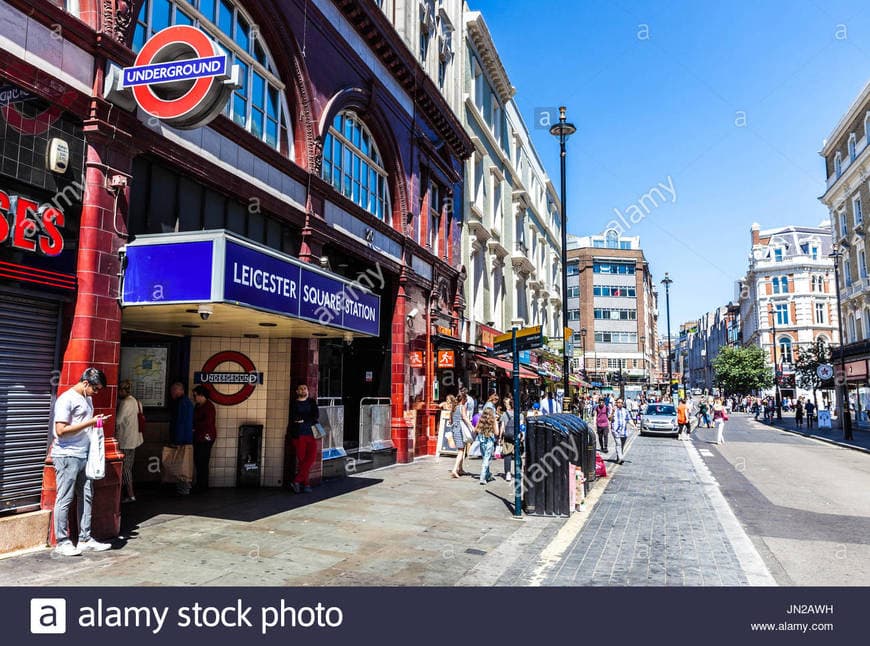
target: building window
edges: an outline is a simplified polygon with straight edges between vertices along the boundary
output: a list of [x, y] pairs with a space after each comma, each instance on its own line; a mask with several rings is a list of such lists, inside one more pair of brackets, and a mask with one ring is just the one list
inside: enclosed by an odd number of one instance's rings
[[595, 331], [595, 339], [596, 343], [634, 344], [637, 345], [637, 333], [631, 332], [601, 332]]
[[617, 232], [613, 230], [610, 230], [605, 233], [606, 248], [613, 249], [619, 249], [619, 237]]
[[863, 313], [864, 339], [870, 339], [870, 309], [864, 307]]
[[788, 308], [788, 304], [777, 304], [775, 307], [776, 325], [780, 326], [789, 324]]
[[860, 197], [855, 197], [852, 202], [853, 208], [853, 220], [856, 227], [863, 223], [863, 217], [861, 201]]
[[604, 248], [605, 244], [603, 239], [593, 239], [593, 248]]
[[493, 135], [497, 142], [501, 145], [501, 108], [498, 102], [498, 98], [495, 94], [491, 94], [490, 99], [490, 127]]
[[815, 324], [825, 324], [825, 303], [815, 303]]
[[782, 262], [783, 260], [783, 249], [781, 248], [778, 248], [774, 249], [774, 261], [777, 262]]
[[240, 70], [240, 86], [233, 94], [224, 111], [226, 116], [271, 147], [289, 152], [292, 139], [286, 116], [287, 110], [283, 94], [284, 86], [277, 75], [277, 68], [259, 37], [257, 28], [242, 10], [229, 0], [145, 0], [136, 22], [132, 46], [134, 52], [138, 52], [147, 40], [155, 33], [171, 25], [190, 25], [205, 31], [220, 44]]
[[858, 263], [859, 275], [861, 279], [866, 279], [867, 277], [866, 255], [864, 250], [860, 249], [858, 252]]
[[848, 331], [849, 337], [849, 342], [857, 342], [857, 334], [856, 321], [854, 315], [850, 312], [848, 321], [849, 325]]
[[636, 310], [630, 309], [612, 309], [594, 308], [594, 318], [597, 320], [636, 320], [637, 316]]
[[567, 276], [574, 276], [579, 275], [579, 262], [569, 262], [567, 266]]
[[843, 272], [845, 285], [849, 288], [852, 284], [852, 279], [851, 266], [849, 260], [849, 254], [846, 254], [843, 260]]
[[814, 246], [811, 246], [810, 254], [812, 259], [814, 260], [818, 260], [819, 249], [818, 246], [812, 245]]
[[630, 250], [631, 248], [631, 242], [629, 241], [620, 241], [619, 246], [620, 249], [625, 250]]
[[568, 297], [571, 298], [575, 298], [580, 296], [580, 287], [575, 285], [576, 286], [569, 286], [568, 289]]
[[848, 150], [850, 161], [854, 161], [856, 157], [856, 137], [855, 133], [851, 133], [848, 140]]
[[792, 350], [792, 340], [788, 337], [781, 337], [779, 341], [779, 363], [793, 363]]
[[840, 152], [837, 152], [834, 158], [834, 167], [835, 177], [838, 178], [842, 175], [842, 156]]
[[780, 281], [779, 277], [773, 277], [771, 283], [772, 281], [772, 290], [773, 294], [779, 294], [780, 292]]
[[483, 107], [484, 87], [485, 84], [482, 69], [476, 59], [472, 59], [472, 72], [475, 96], [475, 103], [479, 111], [482, 111]]
[[387, 175], [371, 134], [353, 112], [343, 112], [336, 116], [324, 140], [322, 177], [346, 197], [383, 221], [389, 212], [388, 189]]
[[568, 320], [571, 321], [579, 321], [580, 319], [580, 310], [578, 309], [572, 309], [568, 310]]
[[789, 291], [789, 283], [788, 278], [787, 276], [783, 276], [782, 278], [781, 276], [781, 282], [782, 292], [784, 293], [788, 293]]
[[595, 285], [593, 288], [593, 295], [603, 297], [625, 297], [636, 298], [636, 288], [632, 287], [609, 285]]
[[842, 238], [846, 238], [848, 235], [848, 226], [846, 214], [845, 209], [838, 214], [840, 225], [840, 233]]
[[440, 186], [436, 183], [430, 180], [429, 187], [429, 217], [428, 246], [433, 254], [438, 255], [440, 247], [441, 235], [442, 211], [442, 192]]
[[609, 263], [601, 262], [593, 262], [593, 273], [607, 274], [611, 274], [634, 275], [635, 271], [635, 264], [620, 263], [614, 262]]

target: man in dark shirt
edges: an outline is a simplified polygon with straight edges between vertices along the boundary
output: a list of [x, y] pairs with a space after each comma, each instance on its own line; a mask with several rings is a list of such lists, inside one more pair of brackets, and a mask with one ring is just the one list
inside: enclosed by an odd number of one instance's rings
[[[194, 407], [192, 401], [186, 396], [184, 385], [180, 382], [174, 382], [170, 388], [170, 395], [172, 399], [170, 423], [170, 435], [172, 443], [179, 446], [193, 445], [193, 421]], [[186, 495], [190, 493], [191, 484], [190, 480], [176, 482], [176, 490], [181, 495]], [[192, 446], [191, 448], [191, 462], [192, 460]]]

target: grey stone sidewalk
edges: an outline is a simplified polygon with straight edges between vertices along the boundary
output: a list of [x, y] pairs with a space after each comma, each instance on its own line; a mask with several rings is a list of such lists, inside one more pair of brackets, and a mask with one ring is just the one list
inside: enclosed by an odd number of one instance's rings
[[542, 585], [587, 586], [633, 586], [656, 585], [681, 586], [731, 586], [774, 583], [761, 562], [721, 495], [715, 482], [693, 448], [687, 449], [686, 442], [665, 437], [636, 437], [630, 446], [624, 465], [617, 469], [580, 532], [541, 581]]
[[[772, 424], [765, 423], [761, 417], [757, 421], [786, 431], [821, 440], [841, 446], [864, 451], [870, 453], [870, 430], [854, 426], [851, 440], [845, 440], [843, 430], [837, 427], [838, 423], [837, 418], [833, 420], [832, 428], [818, 428], [817, 423], [810, 427], [805, 423], [800, 427], [796, 426], [793, 412], [783, 412], [783, 420], [774, 420]], [[753, 415], [746, 414], [748, 418], [754, 419]]]
[[[425, 458], [414, 463], [356, 475], [319, 486], [313, 494], [297, 495], [278, 489], [218, 489], [181, 499], [159, 490], [137, 492], [138, 502], [122, 506], [124, 535], [110, 551], [66, 558], [54, 556], [47, 550], [0, 560], [0, 585], [47, 586], [55, 585], [114, 586], [170, 585], [200, 586], [211, 585], [322, 585], [379, 586], [486, 585], [493, 575], [484, 558], [499, 548], [529, 545], [564, 524], [564, 519], [528, 518], [520, 523], [512, 519], [513, 485], [500, 478], [484, 487], [474, 478], [450, 479], [451, 458]], [[480, 460], [468, 461], [467, 470], [479, 472]], [[496, 559], [504, 567], [513, 556]], [[492, 471], [501, 474], [500, 460]]]

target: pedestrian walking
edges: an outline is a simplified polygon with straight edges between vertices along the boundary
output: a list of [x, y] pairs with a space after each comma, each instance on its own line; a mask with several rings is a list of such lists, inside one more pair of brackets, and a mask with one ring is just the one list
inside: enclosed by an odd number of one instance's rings
[[717, 437], [716, 444], [724, 444], [724, 422], [728, 420], [727, 412], [720, 399], [717, 398], [714, 403], [713, 408], [713, 419], [717, 426]]
[[628, 432], [628, 425], [631, 421], [630, 413], [625, 408], [622, 399], [616, 399], [616, 407], [613, 414], [613, 420], [611, 428], [611, 433], [613, 436], [614, 447], [616, 452], [616, 461], [619, 465], [624, 463], [624, 450]]
[[608, 407], [605, 403], [603, 399], [600, 399], [598, 404], [594, 411], [596, 423], [596, 427], [599, 443], [599, 448], [604, 454], [608, 453], [608, 440], [610, 425], [610, 412]]
[[490, 467], [494, 451], [495, 442], [497, 431], [497, 424], [494, 409], [490, 408], [486, 408], [482, 412], [476, 429], [482, 457], [482, 462], [479, 483], [484, 485], [493, 480]]
[[514, 423], [514, 412], [512, 398], [506, 396], [503, 400], [504, 411], [501, 416], [499, 426], [499, 437], [501, 444], [501, 452], [504, 462], [504, 479], [511, 482], [512, 476], [512, 471], [514, 460], [514, 453], [516, 441], [516, 435]]
[[816, 406], [812, 400], [808, 400], [805, 406], [807, 428], [812, 428], [815, 417], [816, 410]]
[[[111, 544], [99, 542], [91, 536], [91, 515], [93, 495], [93, 481], [87, 478], [85, 472], [90, 444], [88, 429], [101, 426], [111, 415], [94, 415], [92, 397], [107, 385], [105, 374], [96, 368], [88, 368], [83, 373], [78, 383], [57, 398], [54, 408], [54, 423], [51, 456], [55, 471], [56, 485], [56, 497], [53, 515], [55, 535], [58, 544], [53, 553], [62, 556], [78, 556], [85, 550], [102, 551], [110, 549]], [[77, 500], [77, 516], [79, 533], [77, 546], [71, 542], [68, 520], [69, 512], [74, 496]]]
[[312, 491], [309, 480], [311, 468], [316, 460], [317, 450], [317, 442], [314, 437], [312, 427], [319, 422], [319, 410], [315, 398], [309, 396], [309, 390], [307, 384], [298, 384], [296, 391], [297, 398], [291, 402], [290, 419], [290, 432], [298, 463], [296, 476], [291, 484], [292, 489], [296, 493]]
[[[463, 424], [465, 424], [466, 409], [454, 395], [448, 395], [445, 402], [444, 407], [448, 414], [445, 433], [452, 433], [455, 445], [457, 449], [457, 454], [453, 468], [450, 473], [453, 478], [458, 478], [465, 474], [463, 467], [466, 441], [466, 437], [463, 431]], [[468, 433], [470, 436], [470, 420], [468, 423]]]
[[124, 456], [122, 470], [122, 484], [127, 495], [121, 500], [122, 504], [136, 501], [133, 483], [133, 467], [135, 459], [135, 450], [143, 443], [144, 439], [139, 428], [139, 415], [142, 411], [141, 403], [132, 395], [132, 384], [130, 380], [124, 380], [119, 384], [116, 426], [116, 439]]
[[209, 390], [204, 386], [198, 385], [193, 390], [195, 404], [193, 417], [194, 441], [195, 490], [204, 491], [209, 488], [209, 478], [210, 458], [213, 446], [216, 440], [216, 412], [214, 404], [210, 400]]
[[803, 398], [799, 398], [795, 406], [795, 420], [796, 428], [801, 428], [803, 423], [804, 413], [804, 409]]
[[678, 439], [682, 439], [682, 433], [685, 429], [685, 439], [689, 439], [691, 431], [691, 426], [688, 408], [685, 398], [679, 400], [679, 404], [677, 408]]

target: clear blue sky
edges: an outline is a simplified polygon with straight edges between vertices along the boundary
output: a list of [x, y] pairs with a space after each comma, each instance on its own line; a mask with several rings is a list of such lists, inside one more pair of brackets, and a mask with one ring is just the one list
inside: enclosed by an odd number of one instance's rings
[[[824, 164], [817, 151], [870, 77], [870, 4], [856, 0], [764, 0], [728, 2], [513, 0], [469, 0], [472, 9], [482, 11], [517, 94], [516, 99], [555, 187], [559, 188], [558, 142], [544, 130], [534, 128], [535, 109], [567, 105], [569, 119], [580, 129], [568, 142], [568, 232], [580, 235], [601, 232], [613, 217], [614, 207], [623, 211], [660, 182], [674, 185], [676, 204], [669, 199], [632, 227], [627, 235], [639, 235], [656, 282], [668, 271], [673, 279], [670, 302], [672, 332], [681, 324], [735, 298], [734, 282], [746, 272], [751, 224], [756, 221], [764, 228], [788, 225], [816, 225], [829, 216], [817, 198], [824, 192]], [[666, 334], [664, 292], [662, 287], [659, 331]]]

